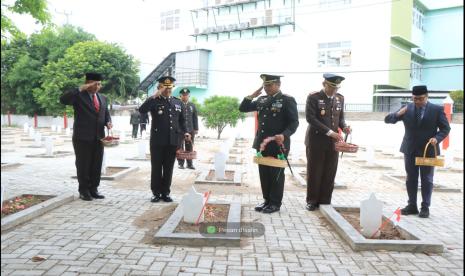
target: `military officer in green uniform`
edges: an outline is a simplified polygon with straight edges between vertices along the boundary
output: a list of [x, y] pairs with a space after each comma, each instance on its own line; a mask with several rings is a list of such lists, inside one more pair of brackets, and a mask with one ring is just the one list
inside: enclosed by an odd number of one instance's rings
[[[284, 145], [284, 153], [287, 157], [290, 147], [290, 137], [296, 130], [299, 124], [298, 117], [297, 105], [294, 98], [281, 92], [280, 88], [281, 82], [279, 78], [283, 76], [262, 74], [260, 76], [263, 81], [262, 86], [249, 96], [245, 97], [238, 109], [242, 112], [258, 111], [258, 127], [254, 141], [253, 146], [258, 152], [263, 141], [266, 137], [275, 137], [275, 142], [269, 142], [262, 154], [264, 156], [271, 156], [276, 157], [281, 151], [280, 145]], [[259, 171], [261, 186], [264, 202], [255, 207], [255, 211], [266, 213], [272, 213], [280, 210], [282, 202], [284, 187], [284, 169], [280, 168], [263, 165], [259, 165]], [[266, 91], [266, 96], [260, 96], [262, 89]], [[252, 100], [258, 96], [258, 100]]]
[[316, 210], [320, 204], [330, 204], [334, 185], [334, 181], [337, 169], [338, 161], [338, 153], [335, 149], [335, 142], [344, 140], [338, 132], [339, 127], [348, 135], [351, 131], [344, 119], [344, 97], [337, 92], [344, 77], [333, 74], [324, 73], [323, 89], [318, 92], [309, 94], [306, 103], [306, 119], [310, 126], [308, 130], [306, 145], [308, 145], [307, 170], [307, 204], [306, 208], [310, 211]]

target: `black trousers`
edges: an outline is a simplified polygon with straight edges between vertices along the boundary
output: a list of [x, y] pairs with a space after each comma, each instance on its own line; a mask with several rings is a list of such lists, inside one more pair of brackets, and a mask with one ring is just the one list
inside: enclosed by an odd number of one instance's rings
[[132, 124], [133, 128], [132, 133], [132, 138], [137, 138], [138, 128], [139, 124]]
[[164, 146], [160, 146], [150, 145], [151, 159], [151, 190], [154, 195], [159, 195], [161, 194], [166, 195], [170, 195], [170, 189], [172, 178], [174, 162], [175, 163], [177, 146], [168, 145]]
[[104, 151], [102, 143], [99, 140], [89, 141], [73, 139], [73, 145], [75, 153], [76, 159], [75, 163], [77, 171], [77, 177], [79, 184], [79, 192], [85, 192], [89, 191], [96, 192], [98, 188], [100, 182], [101, 176], [101, 171]]
[[140, 127], [140, 134], [142, 137], [142, 132], [145, 131], [146, 131], [146, 124], [144, 123], [143, 125], [141, 122]]
[[338, 162], [338, 152], [332, 148], [321, 148], [321, 145], [311, 144], [307, 152], [308, 156], [307, 169], [307, 195], [306, 199], [307, 203], [316, 204], [330, 204], [334, 187], [334, 182], [336, 174]]
[[413, 206], [417, 206], [418, 179], [420, 175], [421, 183], [421, 192], [422, 198], [421, 207], [427, 207], [427, 208], [431, 205], [431, 201], [433, 189], [434, 167], [432, 166], [415, 166], [415, 154], [404, 154], [404, 159], [405, 169], [407, 174], [406, 185], [408, 196], [408, 204]]
[[284, 172], [284, 168], [272, 167], [263, 165], [259, 165], [259, 173], [261, 185], [262, 193], [265, 202], [269, 204], [275, 205], [279, 207], [281, 206], [282, 202], [284, 187], [285, 177]]
[[[191, 151], [193, 150], [194, 136], [195, 136], [194, 133], [190, 133], [191, 135], [191, 142], [187, 142], [183, 139], [181, 143], [179, 148], [186, 151]], [[193, 162], [192, 160], [178, 159], [178, 165], [183, 166], [185, 162], [186, 160], [187, 162], [187, 166], [193, 166]]]

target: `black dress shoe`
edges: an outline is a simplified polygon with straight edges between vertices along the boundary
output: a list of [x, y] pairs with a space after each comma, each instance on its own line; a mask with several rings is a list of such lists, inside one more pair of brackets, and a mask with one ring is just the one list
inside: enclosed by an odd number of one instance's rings
[[422, 218], [428, 218], [429, 216], [429, 208], [427, 207], [422, 207], [419, 213], [419, 217]]
[[91, 197], [97, 199], [103, 199], [106, 197], [98, 192], [90, 192]]
[[80, 194], [79, 198], [85, 201], [92, 201], [93, 199], [90, 194], [89, 192], [80, 192]]
[[178, 168], [180, 169], [184, 169], [184, 166], [183, 165], [179, 165]]
[[264, 208], [263, 208], [262, 212], [265, 213], [269, 213], [267, 214], [273, 213], [279, 211], [280, 211], [280, 207], [279, 207], [275, 205], [268, 205]]
[[268, 206], [268, 203], [266, 202], [264, 202], [260, 204], [255, 207], [255, 211], [260, 212], [266, 207]]
[[314, 211], [319, 208], [319, 205], [318, 204], [308, 203], [306, 207], [307, 210], [310, 211]]
[[161, 195], [161, 199], [165, 202], [173, 202], [173, 199], [168, 195]]
[[191, 165], [192, 166], [187, 166], [188, 169], [195, 170], [195, 167]]
[[418, 208], [415, 206], [411, 205], [407, 205], [405, 208], [401, 209], [401, 214], [404, 215], [419, 214]]
[[155, 202], [153, 203], [158, 202], [162, 199], [161, 198], [159, 195], [154, 195], [151, 199], [151, 202]]

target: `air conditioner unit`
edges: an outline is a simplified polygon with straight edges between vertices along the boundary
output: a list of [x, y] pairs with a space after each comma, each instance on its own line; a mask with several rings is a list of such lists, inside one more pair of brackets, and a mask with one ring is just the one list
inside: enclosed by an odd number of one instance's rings
[[420, 56], [424, 57], [425, 56], [425, 52], [419, 48], [415, 50], [415, 53]]
[[258, 22], [257, 18], [251, 18], [250, 21], [250, 26], [256, 26]]
[[194, 30], [194, 34], [199, 34], [199, 28], [195, 28]]
[[240, 23], [240, 28], [245, 29], [249, 27], [249, 22], [244, 22]]
[[285, 23], [292, 23], [292, 17], [286, 17], [285, 19]]

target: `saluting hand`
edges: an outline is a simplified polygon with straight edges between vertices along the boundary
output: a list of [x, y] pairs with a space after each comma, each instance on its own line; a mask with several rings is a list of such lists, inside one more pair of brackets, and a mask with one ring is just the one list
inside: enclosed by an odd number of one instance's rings
[[399, 117], [403, 116], [405, 114], [407, 110], [407, 106], [402, 107], [397, 113], [396, 116]]
[[160, 96], [161, 96], [161, 95], [166, 89], [166, 87], [162, 87], [158, 89], [156, 93], [155, 92], [153, 96], [152, 94], [152, 98], [154, 98], [154, 99]]
[[258, 96], [262, 93], [263, 86], [260, 86], [260, 88], [256, 90], [253, 94], [250, 95], [250, 97], [254, 98]]
[[80, 92], [84, 92], [88, 90], [90, 88], [96, 84], [96, 82], [89, 82], [91, 83], [87, 83], [80, 86], [79, 89]]

